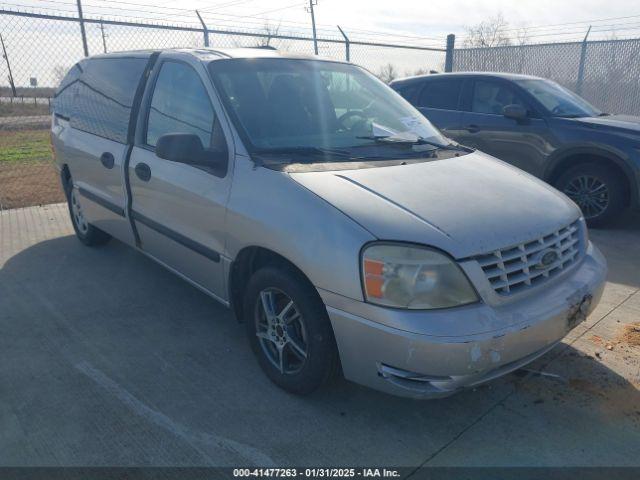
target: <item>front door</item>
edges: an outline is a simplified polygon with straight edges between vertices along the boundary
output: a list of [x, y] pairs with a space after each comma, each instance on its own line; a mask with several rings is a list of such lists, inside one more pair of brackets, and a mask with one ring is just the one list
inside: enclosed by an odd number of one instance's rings
[[225, 213], [231, 178], [231, 161], [225, 172], [205, 166], [195, 166], [169, 161], [156, 156], [155, 147], [159, 138], [167, 133], [187, 133], [199, 135], [203, 146], [231, 150], [226, 141], [229, 136], [228, 127], [221, 125], [220, 107], [215, 101], [211, 85], [203, 65], [184, 56], [169, 53], [160, 56], [143, 103], [136, 140], [129, 166], [129, 174], [132, 197], [132, 214], [141, 249], [195, 284], [223, 300], [227, 298], [224, 277]]
[[[469, 101], [462, 116], [462, 129], [458, 139], [461, 143], [477, 149], [514, 165], [535, 175], [541, 176], [546, 157], [551, 152], [550, 137], [551, 133], [545, 120], [537, 117], [535, 112], [518, 91], [506, 81], [495, 79], [476, 79], [470, 87], [472, 90]], [[511, 104], [523, 105], [529, 113], [527, 118], [520, 120], [504, 117], [502, 108]]]
[[441, 77], [435, 76], [435, 78], [428, 78], [423, 83], [421, 88], [416, 97], [414, 104], [419, 111], [446, 136], [456, 141], [459, 141], [459, 135], [462, 124], [462, 114], [459, 107], [461, 96], [462, 88], [465, 81], [464, 77], [451, 77], [453, 76]]

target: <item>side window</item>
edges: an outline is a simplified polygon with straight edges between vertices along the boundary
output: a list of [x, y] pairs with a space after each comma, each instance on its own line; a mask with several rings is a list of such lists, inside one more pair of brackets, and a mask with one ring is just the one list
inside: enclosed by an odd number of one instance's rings
[[163, 62], [153, 91], [147, 124], [146, 143], [150, 146], [155, 146], [159, 137], [168, 133], [191, 133], [199, 136], [205, 148], [210, 147], [212, 143], [212, 135], [215, 118], [213, 108], [206, 90], [200, 78], [194, 69], [185, 64], [171, 61]]
[[82, 72], [78, 63], [70, 69], [61, 82], [54, 96], [52, 103], [52, 109], [54, 113], [68, 119], [72, 116], [72, 109], [78, 85], [77, 84]]
[[83, 72], [78, 83], [71, 123], [72, 127], [118, 142], [126, 143], [131, 109], [139, 81], [147, 63], [147, 58], [96, 58], [83, 62]]
[[506, 105], [515, 104], [525, 106], [514, 90], [508, 85], [501, 82], [497, 82], [484, 80], [476, 80], [474, 85], [472, 103], [472, 111], [476, 113], [493, 114], [502, 115], [503, 109]]
[[463, 82], [463, 78], [454, 78], [435, 80], [425, 82], [421, 92], [416, 103], [417, 107], [451, 110], [457, 110]]

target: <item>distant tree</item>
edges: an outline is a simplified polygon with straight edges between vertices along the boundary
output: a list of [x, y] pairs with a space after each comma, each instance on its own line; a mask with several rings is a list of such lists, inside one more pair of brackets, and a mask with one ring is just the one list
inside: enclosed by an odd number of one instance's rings
[[54, 78], [56, 81], [56, 85], [59, 85], [62, 81], [66, 75], [70, 68], [62, 65], [58, 65], [53, 68], [53, 74]]
[[257, 42], [257, 46], [271, 46], [272, 41], [276, 36], [277, 38], [279, 33], [280, 27], [280, 23], [275, 26], [271, 25], [269, 22], [265, 22], [261, 32], [266, 36], [259, 38]]
[[528, 44], [529, 43], [528, 30], [526, 27], [522, 27], [517, 30], [516, 37], [517, 43], [519, 46], [523, 46]]
[[385, 83], [389, 83], [398, 77], [398, 73], [396, 68], [393, 64], [389, 63], [380, 68], [377, 76]]
[[505, 35], [504, 31], [508, 28], [509, 24], [500, 12], [498, 15], [473, 26], [466, 27], [466, 37], [464, 43], [465, 47], [487, 47], [506, 46], [511, 45], [511, 40], [509, 36]]

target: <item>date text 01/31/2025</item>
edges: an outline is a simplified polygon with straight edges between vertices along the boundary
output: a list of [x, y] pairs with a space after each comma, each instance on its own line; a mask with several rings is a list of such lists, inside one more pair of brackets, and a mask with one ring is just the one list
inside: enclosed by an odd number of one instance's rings
[[287, 478], [355, 478], [359, 477], [364, 478], [396, 478], [401, 475], [396, 469], [378, 468], [308, 468], [303, 469], [291, 468], [255, 468], [253, 469], [245, 468], [233, 470], [233, 477]]

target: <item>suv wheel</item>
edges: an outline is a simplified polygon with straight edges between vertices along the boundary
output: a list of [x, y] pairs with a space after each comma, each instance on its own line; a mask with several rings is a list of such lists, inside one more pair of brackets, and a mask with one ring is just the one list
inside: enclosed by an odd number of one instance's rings
[[329, 319], [324, 305], [317, 293], [306, 279], [292, 269], [287, 268], [265, 267], [254, 274], [250, 280], [244, 299], [244, 318], [251, 346], [258, 359], [261, 368], [272, 381], [285, 390], [297, 394], [309, 394], [328, 381], [336, 370], [338, 363], [338, 355]]
[[79, 194], [77, 189], [73, 187], [72, 179], [70, 177], [65, 186], [65, 191], [70, 214], [73, 227], [77, 237], [84, 244], [88, 246], [95, 246], [104, 244], [110, 240], [111, 236], [103, 231], [90, 224], [86, 219], [81, 205], [79, 199]]
[[555, 186], [573, 200], [580, 208], [589, 226], [594, 227], [606, 226], [614, 217], [624, 209], [625, 200], [624, 181], [616, 172], [606, 168], [606, 166], [593, 164], [580, 164], [569, 169], [556, 180]]

